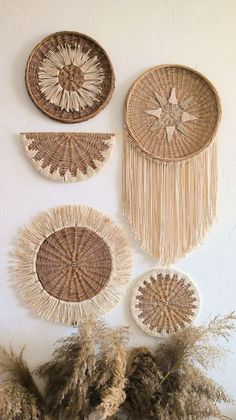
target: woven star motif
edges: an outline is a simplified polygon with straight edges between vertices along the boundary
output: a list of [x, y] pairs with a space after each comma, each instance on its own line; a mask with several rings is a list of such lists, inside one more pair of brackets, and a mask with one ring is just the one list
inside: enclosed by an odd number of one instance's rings
[[147, 114], [157, 118], [154, 124], [152, 125], [151, 130], [165, 128], [168, 142], [170, 143], [172, 140], [175, 129], [179, 131], [186, 136], [188, 134], [188, 130], [184, 123], [191, 121], [199, 119], [186, 111], [191, 102], [193, 98], [191, 97], [179, 102], [176, 97], [176, 90], [173, 86], [169, 99], [167, 99], [155, 92], [155, 96], [159, 106], [157, 108], [145, 111]]

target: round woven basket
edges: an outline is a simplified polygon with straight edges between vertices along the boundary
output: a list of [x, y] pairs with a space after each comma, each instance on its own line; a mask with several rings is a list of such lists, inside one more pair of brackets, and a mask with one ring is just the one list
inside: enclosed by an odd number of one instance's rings
[[199, 153], [212, 142], [220, 120], [221, 109], [218, 95], [213, 85], [203, 76], [198, 72], [190, 68], [178, 65], [162, 65], [150, 69], [137, 79], [129, 91], [126, 102], [126, 128], [133, 142], [150, 157], [166, 161], [175, 161], [188, 159]]
[[104, 165], [109, 158], [113, 149], [114, 143], [114, 134], [108, 133], [66, 133], [38, 132], [33, 133], [22, 133], [22, 138], [25, 151], [27, 156], [30, 160], [35, 168], [44, 176], [54, 181], [69, 182], [75, 182], [85, 180], [98, 172]]
[[98, 211], [88, 207], [80, 206], [66, 206], [53, 209], [36, 217], [31, 224], [24, 229], [21, 233], [15, 253], [16, 257], [15, 271], [21, 288], [21, 293], [29, 303], [44, 318], [67, 324], [76, 324], [85, 317], [103, 314], [117, 303], [123, 288], [129, 279], [131, 268], [131, 256], [127, 237], [113, 221]]
[[51, 34], [45, 38], [34, 48], [27, 61], [25, 76], [27, 90], [31, 98], [38, 108], [51, 118], [55, 119], [64, 123], [72, 123], [81, 122], [93, 117], [109, 103], [115, 86], [115, 81], [114, 72], [109, 57], [103, 49], [95, 40], [81, 33], [68, 31], [64, 31]]
[[133, 291], [131, 299], [131, 311], [134, 319], [141, 329], [151, 336], [161, 337], [165, 338], [179, 329], [190, 326], [198, 314], [200, 303], [198, 291], [191, 281], [183, 274], [173, 270], [164, 269], [160, 270], [156, 269], [147, 273], [140, 280]]

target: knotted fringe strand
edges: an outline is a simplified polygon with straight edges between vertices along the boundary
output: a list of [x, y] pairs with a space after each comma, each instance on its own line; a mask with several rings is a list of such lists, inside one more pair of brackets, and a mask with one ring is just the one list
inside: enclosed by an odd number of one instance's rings
[[141, 244], [142, 248], [158, 259], [161, 264], [166, 266], [182, 258], [202, 241], [206, 232], [211, 225], [216, 213], [217, 179], [217, 158], [215, 142], [189, 160], [174, 162], [168, 162], [150, 158], [135, 145], [130, 135], [126, 130], [124, 145], [123, 172], [123, 211]]

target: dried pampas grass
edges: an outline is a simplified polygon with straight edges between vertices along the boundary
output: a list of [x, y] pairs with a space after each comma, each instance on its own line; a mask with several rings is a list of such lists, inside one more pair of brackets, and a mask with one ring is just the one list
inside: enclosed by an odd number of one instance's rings
[[217, 364], [227, 351], [218, 343], [212, 344], [212, 340], [223, 339], [228, 340], [235, 327], [236, 314], [232, 313], [226, 316], [213, 318], [206, 326], [192, 327], [177, 331], [165, 344], [156, 343], [151, 349], [142, 347], [131, 349], [127, 347], [128, 335], [127, 328], [110, 328], [101, 321], [92, 319], [84, 321], [73, 335], [58, 342], [52, 360], [37, 369], [35, 373], [46, 381], [45, 394], [42, 398], [22, 357], [22, 353], [18, 356], [11, 351], [0, 350], [0, 367], [4, 376], [0, 388], [0, 418], [4, 420], [43, 420], [50, 419], [63, 420], [67, 419], [92, 420], [118, 419], [141, 420], [200, 420], [210, 418], [224, 418], [218, 404], [232, 402], [222, 387], [208, 377], [207, 370]]
[[45, 420], [49, 418], [47, 414], [46, 406], [29, 370], [27, 364], [23, 359], [23, 349], [19, 355], [15, 354], [12, 349], [8, 352], [4, 348], [0, 347], [0, 371], [1, 375], [0, 392], [0, 418], [3, 420], [37, 420], [41, 419]]

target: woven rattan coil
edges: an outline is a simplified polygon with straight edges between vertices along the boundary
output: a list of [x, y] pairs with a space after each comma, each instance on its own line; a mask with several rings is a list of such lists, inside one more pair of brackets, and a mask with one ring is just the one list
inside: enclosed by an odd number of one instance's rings
[[48, 178], [56, 181], [69, 182], [74, 181], [74, 182], [83, 180], [97, 173], [103, 166], [110, 157], [114, 143], [114, 135], [109, 133], [50, 133], [43, 132], [39, 133], [23, 133], [22, 136], [23, 143], [26, 154], [36, 169], [43, 175]]
[[98, 211], [88, 207], [80, 206], [66, 206], [53, 209], [36, 217], [31, 224], [24, 229], [20, 235], [15, 253], [15, 272], [21, 289], [21, 293], [32, 307], [36, 309], [41, 316], [47, 319], [68, 324], [76, 324], [85, 317], [103, 314], [117, 303], [123, 288], [129, 279], [131, 268], [131, 257], [127, 237], [113, 221]]
[[144, 73], [133, 85], [129, 92], [126, 103], [126, 127], [130, 136], [137, 146], [150, 157], [166, 161], [188, 159], [199, 153], [212, 142], [219, 123], [221, 111], [218, 95], [213, 85], [206, 78], [196, 71], [187, 67], [176, 65], [162, 65], [153, 68]]
[[140, 328], [150, 335], [158, 337], [166, 337], [172, 333], [176, 332], [178, 329], [190, 326], [196, 317], [199, 310], [199, 296], [196, 288], [190, 280], [183, 274], [176, 271], [164, 269], [166, 270], [155, 270], [147, 273], [138, 283], [133, 292], [131, 300], [131, 311], [134, 318]]
[[101, 46], [93, 39], [81, 33], [68, 31], [54, 33], [43, 39], [32, 51], [27, 62], [25, 77], [27, 90], [30, 96], [37, 107], [47, 115], [52, 118], [65, 123], [72, 123], [84, 121], [93, 117], [108, 104], [114, 91], [115, 81], [113, 69], [108, 56]]

